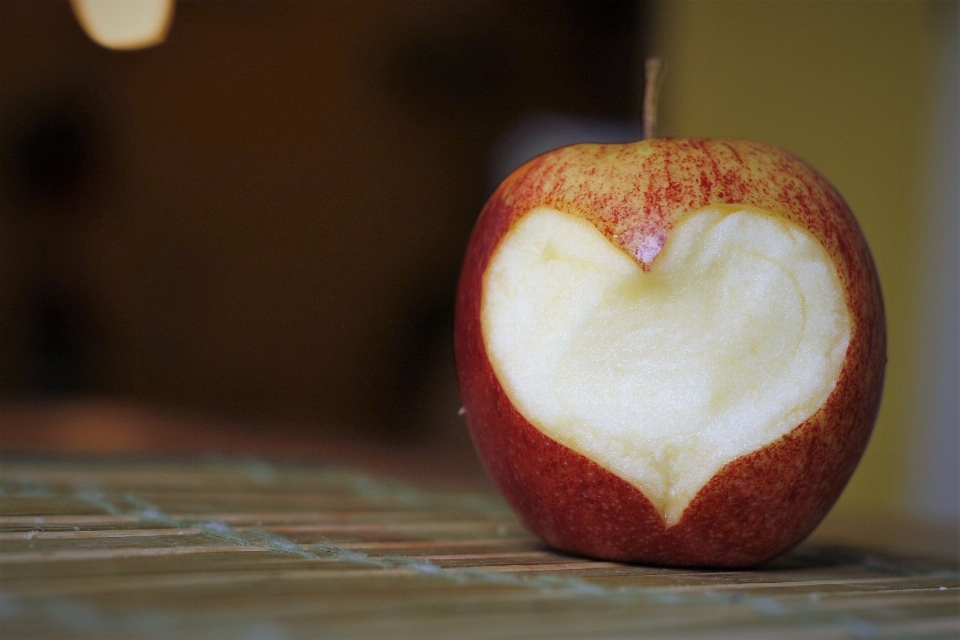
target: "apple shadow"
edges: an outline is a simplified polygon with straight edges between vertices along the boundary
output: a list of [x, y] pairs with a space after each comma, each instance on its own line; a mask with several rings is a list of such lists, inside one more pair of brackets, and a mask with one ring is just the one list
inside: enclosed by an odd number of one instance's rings
[[[884, 575], [906, 577], [937, 577], [960, 579], [960, 566], [955, 560], [931, 555], [901, 555], [873, 548], [836, 544], [802, 544], [788, 552], [755, 566], [738, 568], [716, 567], [672, 567], [640, 563], [621, 563], [626, 565], [682, 573], [698, 573], [718, 571], [734, 573], [755, 573], [802, 572], [820, 570], [836, 570], [866, 572]], [[556, 549], [542, 542], [537, 549], [570, 558], [592, 559]]]

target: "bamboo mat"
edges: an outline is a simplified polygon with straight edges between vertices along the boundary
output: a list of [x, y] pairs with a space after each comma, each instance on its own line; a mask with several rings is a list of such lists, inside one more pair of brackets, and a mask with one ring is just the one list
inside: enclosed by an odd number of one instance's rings
[[300, 638], [960, 638], [960, 575], [951, 561], [808, 543], [755, 571], [672, 570], [594, 561], [553, 552], [524, 530], [496, 496], [420, 489], [336, 467], [282, 466], [224, 460], [189, 462], [82, 462], [5, 460], [0, 468], [0, 633], [3, 638], [222, 638], [256, 640]]

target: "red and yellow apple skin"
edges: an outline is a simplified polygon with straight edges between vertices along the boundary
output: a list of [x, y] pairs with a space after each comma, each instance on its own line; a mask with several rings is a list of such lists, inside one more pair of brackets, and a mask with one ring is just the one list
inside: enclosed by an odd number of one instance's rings
[[[864, 451], [878, 411], [884, 377], [886, 330], [878, 277], [864, 237], [847, 205], [835, 189], [809, 165], [781, 149], [762, 143], [739, 140], [665, 139], [618, 145], [577, 144], [542, 155], [520, 167], [501, 184], [483, 209], [469, 243], [459, 285], [456, 310], [455, 347], [461, 393], [472, 438], [489, 475], [526, 526], [557, 549], [596, 558], [671, 566], [743, 567], [761, 563], [793, 547], [815, 528], [839, 496]], [[663, 518], [641, 491], [589, 459], [544, 435], [515, 408], [497, 377], [486, 352], [481, 322], [484, 273], [501, 239], [526, 213], [543, 206], [584, 218], [647, 270], [680, 216], [716, 204], [747, 205], [779, 215], [805, 228], [822, 244], [835, 266], [851, 317], [850, 343], [834, 389], [817, 412], [784, 436], [725, 465], [696, 495], [675, 525], [666, 528]]]

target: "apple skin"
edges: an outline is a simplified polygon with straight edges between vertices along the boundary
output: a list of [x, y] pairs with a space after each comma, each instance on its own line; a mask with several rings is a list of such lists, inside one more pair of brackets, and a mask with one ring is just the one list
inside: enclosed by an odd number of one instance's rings
[[[456, 302], [455, 351], [462, 399], [473, 442], [491, 478], [525, 525], [558, 550], [596, 558], [670, 566], [741, 567], [756, 565], [792, 548], [814, 529], [840, 495], [864, 451], [878, 411], [884, 378], [886, 330], [879, 280], [865, 240], [851, 212], [837, 191], [810, 166], [787, 152], [767, 144], [741, 140], [707, 140], [662, 138], [621, 145], [578, 144], [546, 153], [520, 167], [499, 186], [480, 214], [467, 249]], [[521, 415], [501, 386], [486, 353], [480, 318], [483, 278], [494, 249], [516, 222], [533, 209], [545, 206], [586, 219], [647, 270], [680, 215], [715, 204], [751, 205], [794, 221], [818, 239], [835, 265], [851, 316], [851, 340], [835, 388], [818, 411], [783, 437], [724, 466], [693, 499], [677, 524], [668, 528], [644, 493], [582, 455], [547, 437]]]

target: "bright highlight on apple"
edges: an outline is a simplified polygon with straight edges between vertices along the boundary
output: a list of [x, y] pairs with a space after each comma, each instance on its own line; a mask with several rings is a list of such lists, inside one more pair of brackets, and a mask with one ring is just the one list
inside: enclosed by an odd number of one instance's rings
[[837, 192], [809, 166], [782, 150], [756, 142], [655, 139], [624, 145], [574, 145], [534, 159], [508, 177], [482, 211], [468, 248], [458, 294], [456, 328], [457, 363], [467, 420], [482, 460], [501, 491], [529, 528], [560, 549], [596, 557], [672, 565], [741, 566], [759, 563], [792, 547], [815, 527], [839, 495], [864, 450], [879, 406], [885, 360], [885, 325], [878, 281], [869, 251], [854, 218]]

